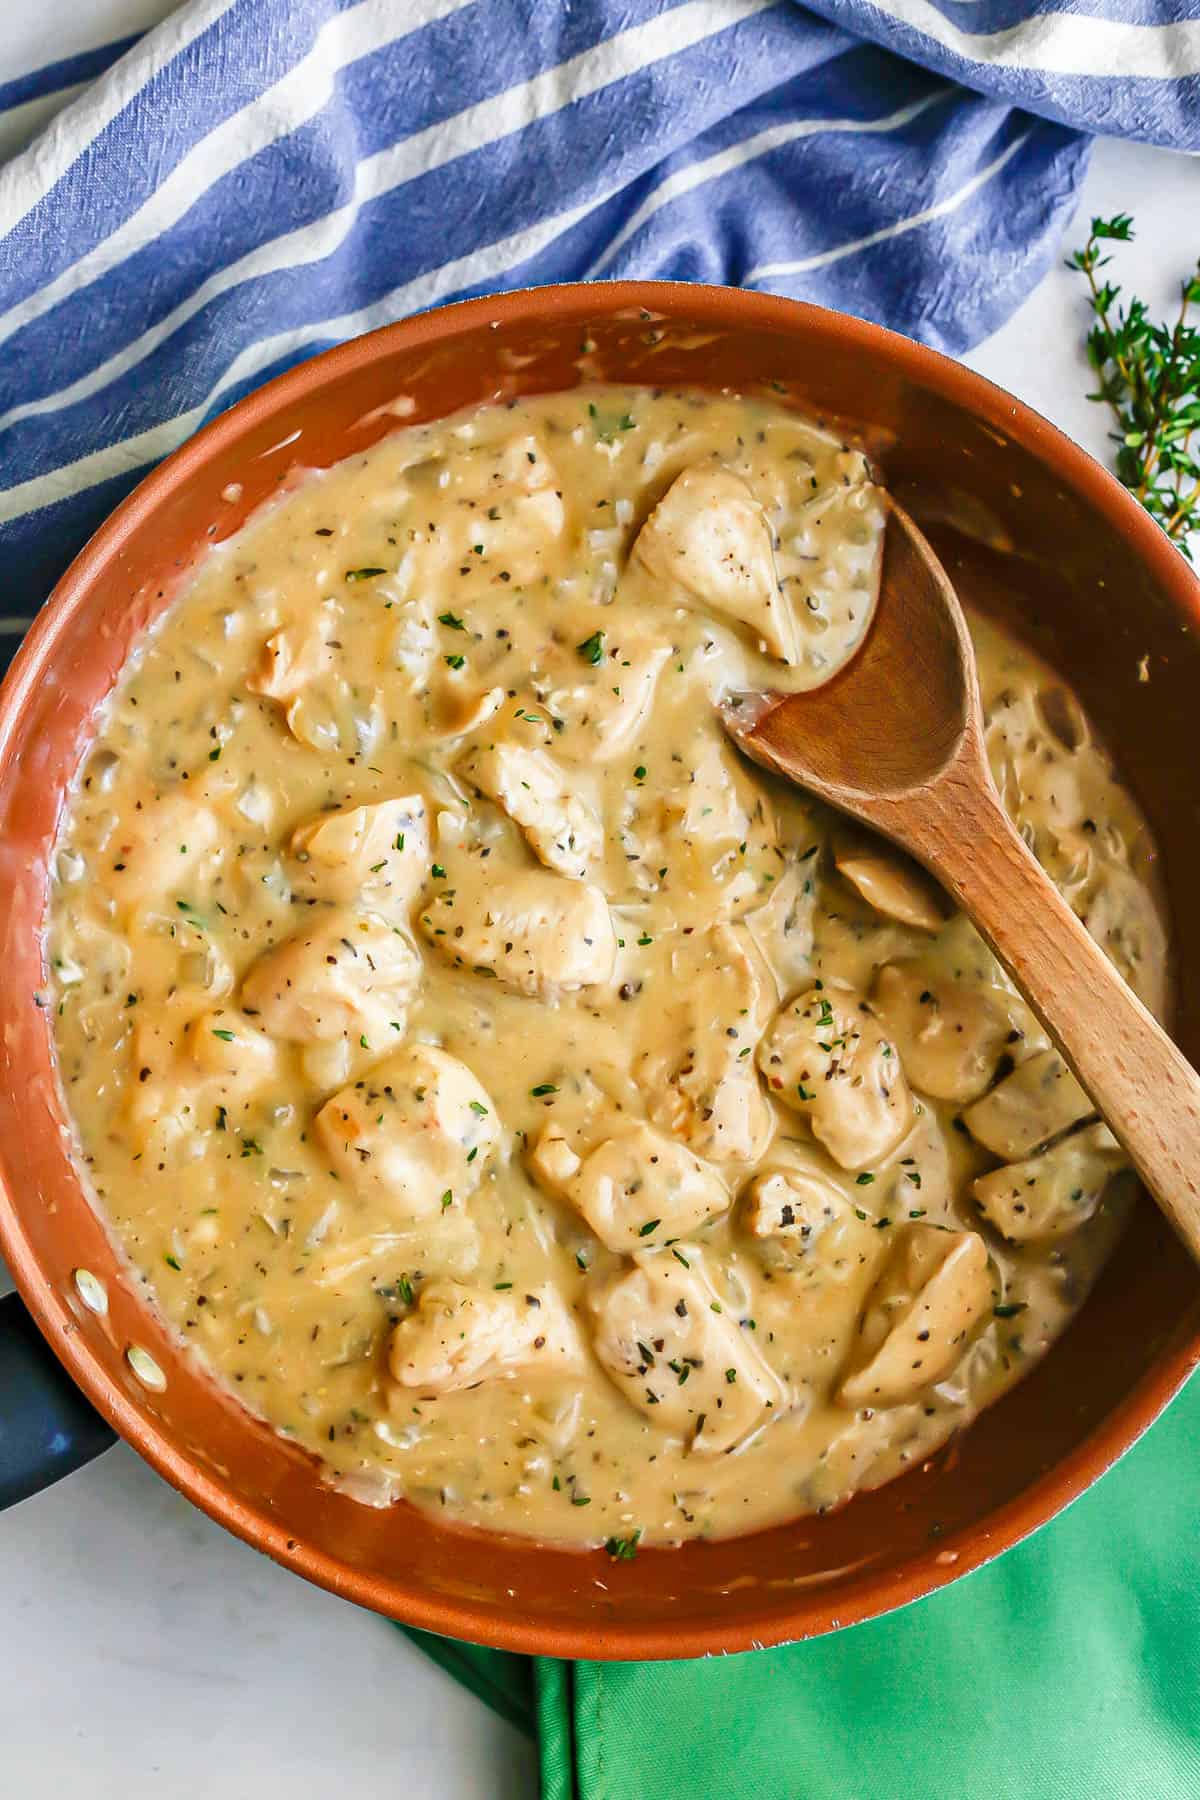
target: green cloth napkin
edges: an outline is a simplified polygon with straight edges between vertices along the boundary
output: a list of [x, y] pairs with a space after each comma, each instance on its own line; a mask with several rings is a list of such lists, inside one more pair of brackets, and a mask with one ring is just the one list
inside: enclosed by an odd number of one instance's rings
[[1200, 1800], [1200, 1381], [1195, 1381], [1110, 1475], [1037, 1536], [943, 1592], [881, 1620], [789, 1648], [686, 1663], [603, 1664], [521, 1658], [414, 1633], [419, 1645], [503, 1715], [540, 1738], [543, 1800], [868, 1800]]

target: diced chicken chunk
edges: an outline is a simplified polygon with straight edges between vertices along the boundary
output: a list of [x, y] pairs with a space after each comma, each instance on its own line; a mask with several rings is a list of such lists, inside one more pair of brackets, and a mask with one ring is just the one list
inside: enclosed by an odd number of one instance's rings
[[676, 918], [691, 921], [735, 916], [756, 903], [784, 869], [778, 853], [774, 812], [760, 785], [747, 776], [722, 740], [714, 738], [705, 743], [693, 762], [667, 765], [668, 777], [664, 783], [635, 781], [625, 792], [619, 839], [629, 874], [637, 890], [657, 892], [664, 888], [673, 897]]
[[220, 1077], [239, 1091], [252, 1090], [271, 1078], [278, 1068], [278, 1050], [274, 1042], [241, 1014], [221, 1008], [202, 1014], [190, 1022], [185, 1031], [186, 1052], [192, 1064], [202, 1074]]
[[837, 1394], [841, 1404], [848, 1407], [888, 1407], [904, 1402], [949, 1374], [993, 1305], [993, 1287], [986, 1245], [978, 1233], [949, 1231], [912, 1223], [895, 1229], [888, 1261], [869, 1296], [849, 1365]]
[[579, 1370], [584, 1364], [584, 1354], [576, 1323], [551, 1286], [523, 1294], [489, 1291], [449, 1281], [428, 1283], [421, 1291], [417, 1310], [396, 1324], [388, 1340], [387, 1361], [391, 1377], [403, 1387], [441, 1394], [518, 1374], [559, 1375]]
[[935, 1098], [962, 1103], [978, 1098], [990, 1084], [1013, 1027], [1010, 1015], [999, 992], [945, 976], [915, 963], [888, 964], [878, 973], [872, 1000], [899, 1052], [907, 1077], [916, 1089]]
[[758, 1064], [773, 1094], [808, 1121], [814, 1135], [842, 1167], [855, 1170], [889, 1157], [911, 1128], [914, 1114], [910, 1091], [895, 1047], [882, 1031], [870, 1006], [851, 988], [827, 985], [802, 993], [784, 1004], [759, 1048]]
[[738, 476], [714, 463], [687, 468], [675, 481], [645, 523], [634, 544], [632, 558], [650, 574], [684, 597], [685, 602], [722, 614], [749, 628], [771, 653], [790, 665], [800, 658], [795, 622], [777, 580], [770, 527], [763, 509], [747, 484]]
[[242, 984], [242, 1004], [271, 1036], [303, 1044], [327, 1043], [342, 1038], [367, 1039], [362, 1047], [380, 1054], [403, 1028], [409, 1004], [420, 979], [421, 961], [409, 941], [384, 919], [372, 913], [346, 909], [315, 918], [304, 929], [265, 953], [251, 968]]
[[839, 872], [874, 910], [905, 925], [928, 932], [937, 932], [945, 922], [950, 908], [941, 889], [915, 862], [880, 840], [840, 829], [834, 837], [834, 862]]
[[410, 796], [323, 813], [297, 827], [290, 839], [292, 885], [296, 891], [341, 904], [360, 900], [374, 908], [406, 912], [428, 877], [430, 849], [425, 802], [419, 794]]
[[1073, 1134], [1039, 1156], [1010, 1164], [976, 1179], [971, 1190], [986, 1220], [1005, 1238], [1012, 1243], [1042, 1243], [1055, 1241], [1073, 1233], [1095, 1213], [1113, 1175], [1127, 1164], [1123, 1153], [1105, 1126], [1094, 1126]]
[[671, 967], [680, 997], [652, 1023], [653, 1039], [634, 1068], [653, 1122], [687, 1143], [696, 1154], [716, 1163], [757, 1160], [770, 1141], [774, 1122], [753, 1067], [753, 1051], [777, 995], [773, 979], [745, 926], [723, 924], [681, 940]]
[[531, 996], [546, 996], [600, 984], [612, 977], [617, 942], [606, 900], [598, 887], [537, 870], [488, 874], [488, 864], [474, 865], [464, 857], [451, 866], [448, 887], [437, 892], [420, 914], [421, 929], [441, 954], [456, 967], [492, 973], [514, 989]]
[[117, 894], [128, 906], [139, 907], [178, 894], [203, 882], [214, 866], [220, 833], [216, 816], [210, 808], [180, 794], [173, 793], [146, 805], [123, 824], [120, 834], [107, 848]]
[[801, 864], [790, 864], [769, 888], [769, 898], [761, 905], [743, 916], [743, 921], [756, 945], [787, 987], [793, 987], [806, 977], [810, 970], [817, 882], [813, 873], [813, 859]]
[[723, 1309], [704, 1269], [702, 1254], [691, 1245], [678, 1253], [639, 1254], [634, 1268], [599, 1290], [591, 1301], [594, 1320], [594, 1348], [602, 1365], [630, 1402], [666, 1433], [687, 1439], [694, 1454], [711, 1455], [733, 1450], [774, 1413], [778, 1416], [788, 1405], [786, 1390], [735, 1317]]
[[570, 1182], [582, 1165], [582, 1159], [573, 1147], [570, 1139], [558, 1126], [551, 1124], [544, 1128], [529, 1152], [528, 1164], [537, 1181], [550, 1193], [562, 1196]]
[[963, 1112], [963, 1118], [973, 1137], [1000, 1158], [1010, 1162], [1027, 1156], [1036, 1148], [1096, 1112], [1093, 1104], [1056, 1051], [1049, 1049], [1030, 1058]]
[[430, 720], [429, 741], [440, 742], [467, 736], [487, 723], [499, 710], [505, 700], [505, 689], [497, 686], [486, 690], [472, 689], [464, 691], [458, 686], [447, 682], [436, 693], [436, 708]]
[[787, 1237], [801, 1241], [805, 1248], [814, 1243], [829, 1226], [846, 1217], [850, 1209], [835, 1181], [814, 1161], [810, 1164], [797, 1163], [761, 1170], [749, 1184], [743, 1196], [741, 1218], [744, 1227], [756, 1238]]
[[562, 727], [554, 742], [560, 753], [571, 761], [607, 762], [630, 749], [649, 713], [660, 673], [670, 654], [669, 646], [640, 634], [623, 630], [620, 641], [607, 652], [604, 663], [582, 677], [573, 668], [571, 681], [555, 686], [546, 697], [546, 705]]
[[414, 1043], [373, 1066], [368, 1074], [332, 1097], [315, 1117], [314, 1130], [333, 1168], [360, 1196], [380, 1203], [404, 1224], [435, 1216], [463, 1203], [475, 1189], [501, 1134], [493, 1101], [468, 1067], [440, 1049]]
[[564, 1140], [555, 1133], [530, 1157], [532, 1166], [558, 1188], [605, 1246], [618, 1252], [656, 1245], [694, 1230], [729, 1206], [729, 1194], [720, 1179], [686, 1148], [641, 1123], [601, 1143], [580, 1163]]
[[333, 609], [324, 604], [313, 617], [290, 624], [269, 637], [262, 646], [258, 662], [246, 677], [246, 686], [250, 692], [276, 701], [286, 706], [296, 699], [309, 684], [328, 671], [332, 664], [330, 643], [333, 627]]
[[128, 1113], [132, 1134], [140, 1153], [157, 1161], [202, 1147], [201, 1132], [224, 1127], [226, 1116], [244, 1108], [277, 1074], [277, 1046], [240, 1013], [222, 1007], [185, 1020], [171, 1009], [140, 1019], [133, 1037], [132, 1062], [136, 1078], [129, 1086]]
[[575, 790], [553, 758], [540, 748], [500, 741], [473, 752], [461, 767], [468, 781], [498, 804], [520, 828], [533, 851], [547, 867], [565, 876], [582, 881], [603, 854], [604, 836], [600, 818]]

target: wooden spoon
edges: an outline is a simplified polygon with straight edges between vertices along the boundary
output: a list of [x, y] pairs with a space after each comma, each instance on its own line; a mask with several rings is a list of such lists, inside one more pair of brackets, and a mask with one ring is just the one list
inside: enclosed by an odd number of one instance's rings
[[946, 573], [911, 518], [892, 501], [877, 610], [862, 648], [827, 683], [806, 693], [736, 695], [720, 709], [728, 732], [749, 756], [890, 838], [933, 872], [978, 927], [1042, 1021], [1178, 1234], [1200, 1262], [1200, 1079], [1069, 908], [1013, 826], [992, 781], [983, 743], [982, 713], [974, 651], [960, 606]]

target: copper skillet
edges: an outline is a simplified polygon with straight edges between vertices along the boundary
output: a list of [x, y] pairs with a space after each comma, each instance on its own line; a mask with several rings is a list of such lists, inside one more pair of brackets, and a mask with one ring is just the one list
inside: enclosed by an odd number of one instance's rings
[[[203, 1510], [273, 1557], [332, 1590], [413, 1625], [514, 1650], [591, 1658], [685, 1657], [797, 1639], [878, 1615], [968, 1572], [1043, 1523], [1097, 1477], [1138, 1437], [1200, 1361], [1200, 1281], [1162, 1221], [1144, 1204], [1120, 1253], [1061, 1346], [943, 1457], [835, 1514], [724, 1543], [642, 1553], [631, 1563], [455, 1530], [404, 1506], [375, 1512], [324, 1486], [309, 1458], [250, 1418], [182, 1357], [113, 1251], [69, 1164], [51, 1071], [38, 932], [55, 823], [94, 708], [113, 683], [135, 634], [165, 605], [190, 562], [297, 474], [365, 448], [398, 423], [385, 403], [412, 395], [421, 419], [499, 395], [564, 388], [584, 378], [759, 390], [862, 435], [897, 494], [928, 530], [964, 600], [997, 612], [1068, 677], [1110, 742], [1158, 837], [1175, 930], [1174, 1032], [1187, 1056], [1200, 1058], [1200, 841], [1194, 739], [1200, 680], [1200, 586], [1154, 525], [1103, 470], [1047, 423], [957, 364], [859, 320], [769, 297], [686, 285], [618, 283], [543, 289], [446, 308], [352, 342], [288, 373], [220, 418], [140, 485], [79, 556], [38, 619], [0, 692], [0, 935], [7, 977], [0, 995], [0, 1247], [37, 1326], [98, 1412]], [[26, 1493], [102, 1445], [106, 1430], [40, 1360], [40, 1342], [8, 1301], [0, 1318], [0, 1493]], [[142, 1384], [126, 1357], [131, 1345], [148, 1351], [167, 1377], [161, 1393]], [[76, 1283], [82, 1269], [104, 1284], [107, 1311], [89, 1310]]]

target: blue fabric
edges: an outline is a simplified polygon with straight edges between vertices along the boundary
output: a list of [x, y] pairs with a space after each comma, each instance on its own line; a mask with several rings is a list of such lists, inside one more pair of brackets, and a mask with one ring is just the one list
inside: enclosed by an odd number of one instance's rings
[[0, 173], [0, 522], [8, 647], [84, 538], [154, 462], [263, 379], [340, 339], [439, 302], [497, 288], [584, 277], [657, 276], [744, 284], [841, 307], [955, 352], [979, 341], [1017, 306], [1053, 259], [1085, 167], [1089, 132], [1112, 132], [1200, 150], [1200, 0], [962, 0], [573, 0], [195, 0], [130, 48], [95, 51], [0, 89], [0, 111], [100, 71], [92, 85]]

